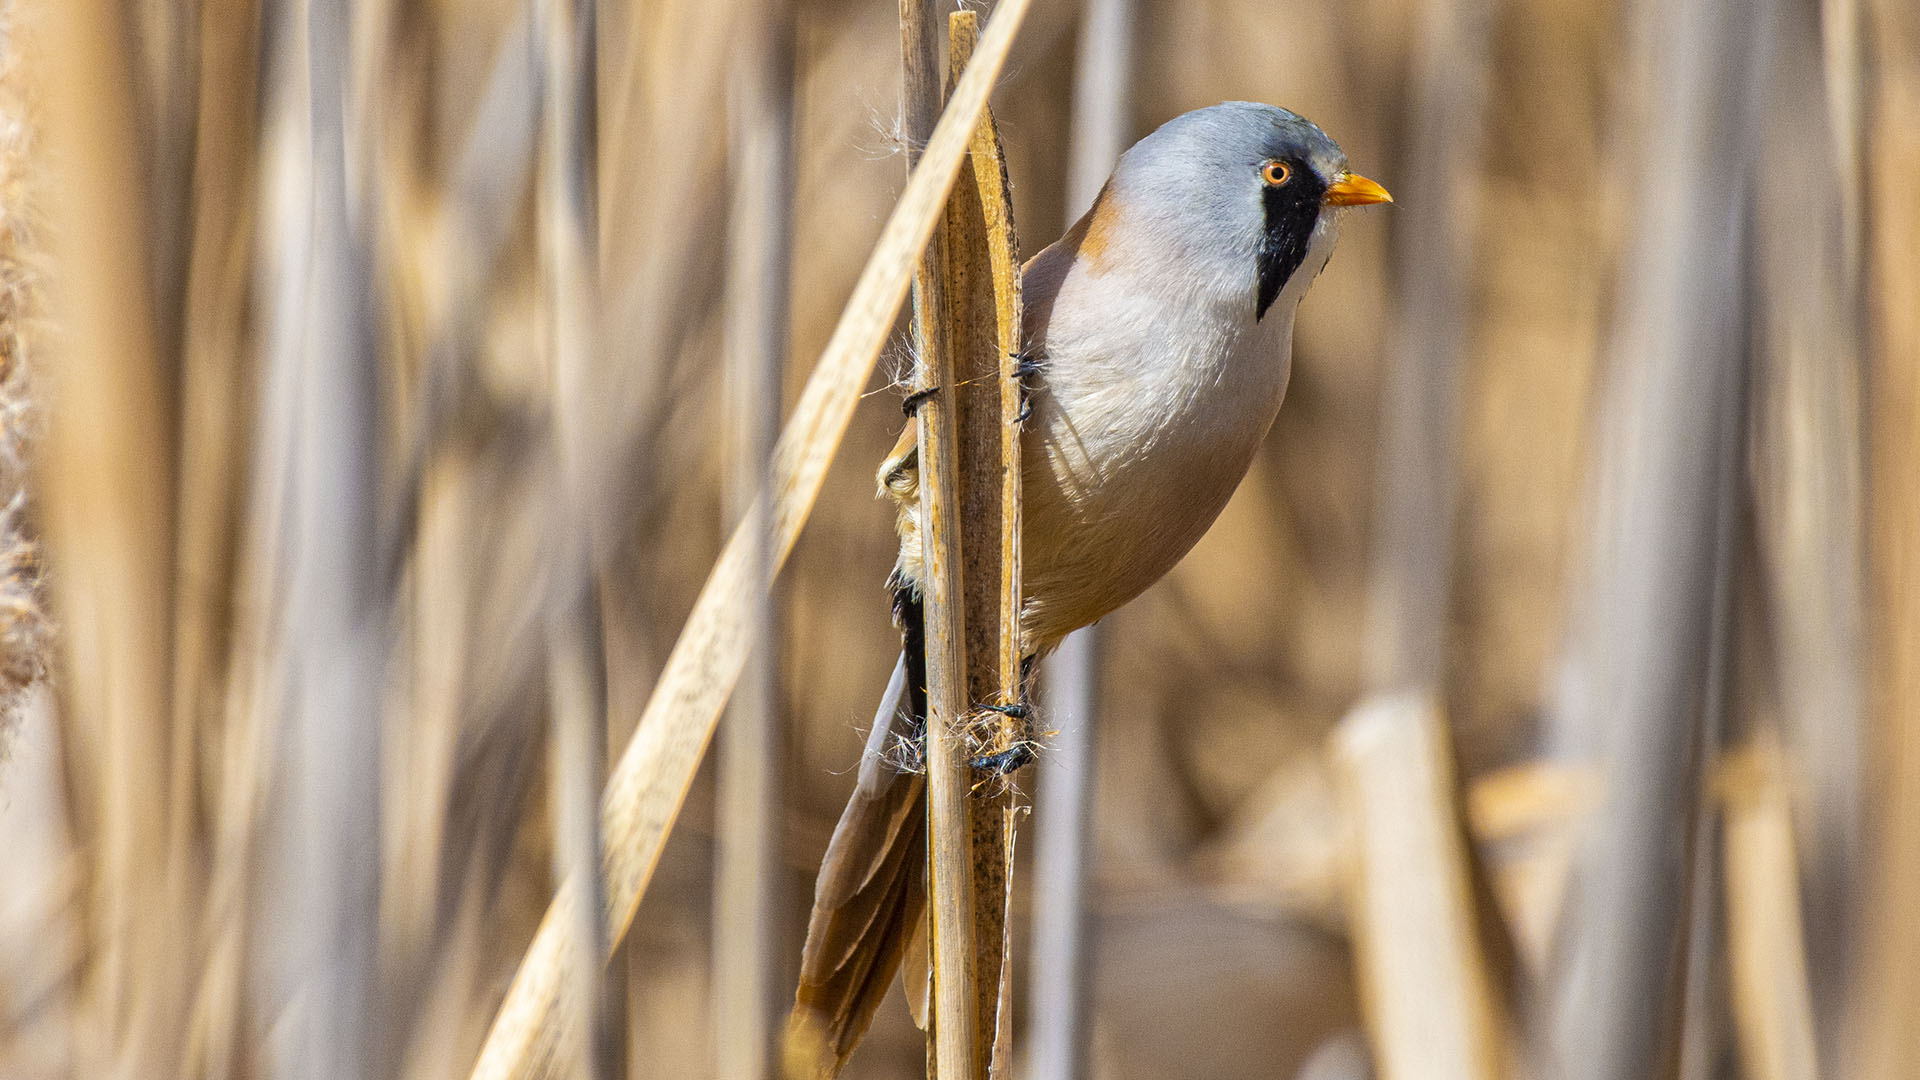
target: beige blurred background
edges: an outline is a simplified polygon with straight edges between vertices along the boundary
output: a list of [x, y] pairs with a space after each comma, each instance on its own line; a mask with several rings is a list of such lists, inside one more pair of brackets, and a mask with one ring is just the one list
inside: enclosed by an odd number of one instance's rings
[[[301, 970], [326, 943], [298, 940], [310, 833], [378, 839], [337, 918], [371, 920], [365, 1075], [463, 1077], [552, 892], [554, 849], [541, 628], [567, 571], [549, 532], [567, 440], [586, 438], [603, 480], [582, 524], [604, 559], [590, 586], [605, 643], [607, 756], [618, 756], [728, 531], [722, 334], [730, 50], [749, 5], [707, 0], [602, 0], [597, 13], [598, 348], [584, 370], [596, 404], [581, 436], [558, 423], [541, 274], [531, 8], [507, 1], [354, 4], [345, 31], [346, 208], [359, 237], [373, 483], [345, 502], [371, 524], [341, 550], [372, 613], [343, 656], [376, 706], [359, 730], [376, 777], [347, 771], [340, 832], [301, 815], [302, 743], [281, 719], [303, 685], [298, 529], [313, 489], [302, 438], [286, 301], [305, 279], [307, 5], [235, 0], [127, 3], [6, 0], [0, 108], [0, 411], [11, 574], [0, 596], [11, 717], [0, 772], [0, 1076], [244, 1077], [297, 1073]], [[1362, 1008], [1339, 868], [1347, 844], [1326, 742], [1363, 696], [1387, 374], [1411, 292], [1436, 271], [1460, 287], [1458, 418], [1440, 693], [1465, 790], [1548, 763], [1593, 769], [1610, 702], [1571, 708], [1596, 646], [1579, 635], [1609, 500], [1598, 433], [1645, 217], [1646, 125], [1663, 123], [1645, 39], [1655, 7], [1595, 0], [1136, 0], [1129, 142], [1183, 111], [1236, 98], [1278, 103], [1316, 120], [1397, 203], [1347, 219], [1339, 251], [1300, 310], [1287, 403], [1251, 473], [1213, 530], [1165, 580], [1104, 623], [1092, 844], [1092, 1074], [1101, 1080], [1361, 1077]], [[1792, 188], [1741, 203], [1753, 236], [1811, 237], [1783, 280], [1764, 240], [1743, 241], [1746, 415], [1717, 692], [1725, 695], [1708, 756], [1772, 737], [1799, 832], [1787, 884], [1805, 891], [1818, 1073], [1844, 1076], [1907, 975], [1845, 967], [1879, 925], [1858, 882], [1914, 869], [1896, 859], [1913, 695], [1910, 519], [1895, 493], [1914, 473], [1911, 408], [1920, 155], [1920, 27], [1903, 0], [1777, 0], [1766, 41], [1815, 92], [1807, 119], [1745, 84], [1767, 159], [1796, 162]], [[813, 878], [899, 645], [884, 590], [894, 536], [871, 474], [901, 428], [895, 335], [778, 588], [778, 698], [789, 738], [783, 837], [791, 965]], [[754, 180], [791, 193], [793, 249], [787, 405], [809, 373], [902, 186], [897, 7], [865, 0], [807, 0], [794, 6], [793, 158]], [[715, 786], [704, 766], [611, 972], [624, 1076], [711, 1076]], [[1041, 0], [1028, 17], [994, 97], [1023, 257], [1063, 232], [1079, 6]], [[59, 237], [89, 214], [58, 181], [60, 162], [126, 164], [121, 191], [126, 340], [61, 322]], [[1423, 35], [1447, 11], [1479, 13], [1482, 135], [1449, 199], [1415, 176]], [[1481, 854], [1553, 878], [1529, 910], [1501, 909], [1522, 940], [1515, 1007], [1537, 1035], [1574, 799], [1554, 779]], [[1718, 960], [1678, 1076], [1776, 1077], [1741, 1040]], [[895, 992], [846, 1075], [856, 1080], [921, 1075], [923, 1043]], [[1457, 231], [1457, 265], [1396, 270], [1412, 227], [1441, 216]], [[1813, 288], [1842, 322], [1768, 329], [1775, 296]], [[1014, 939], [1023, 1017], [1027, 836], [1023, 827]], [[1807, 747], [1853, 747], [1830, 767]]]

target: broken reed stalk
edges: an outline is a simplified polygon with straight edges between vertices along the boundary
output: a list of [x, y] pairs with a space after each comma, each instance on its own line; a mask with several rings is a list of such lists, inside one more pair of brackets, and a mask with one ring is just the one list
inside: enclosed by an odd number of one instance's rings
[[1365, 1015], [1381, 1080], [1493, 1080], [1505, 1074], [1504, 1018], [1496, 979], [1482, 947], [1467, 835], [1461, 816], [1450, 735], [1437, 703], [1429, 694], [1376, 695], [1344, 719], [1334, 734], [1334, 756], [1354, 851], [1349, 906]]
[[[765, 536], [756, 536], [758, 550], [750, 557], [752, 609], [748, 661], [721, 727], [716, 769], [717, 829], [714, 912], [713, 1046], [716, 1075], [734, 1080], [776, 1080], [780, 1075], [778, 1027], [793, 986], [785, 959], [791, 951], [783, 919], [787, 893], [779, 843], [785, 828], [782, 778], [787, 742], [779, 691], [776, 601], [770, 590]], [[729, 107], [732, 190], [726, 230], [725, 340], [730, 478], [727, 505], [729, 520], [745, 518], [762, 483], [779, 425], [791, 249], [791, 191], [788, 185], [765, 182], [791, 160], [793, 62], [790, 5], [784, 0], [749, 0], [738, 25]]]
[[[1006, 977], [1015, 799], [1011, 785], [976, 779], [968, 758], [1010, 749], [1027, 735], [1022, 723], [973, 706], [1021, 701], [1019, 624], [1019, 419], [1021, 388], [1013, 373], [1020, 344], [1019, 272], [1004, 163], [989, 110], [977, 123], [969, 164], [949, 199], [941, 240], [938, 290], [947, 307], [939, 324], [940, 408], [950, 408], [951, 426], [936, 414], [922, 421], [922, 435], [939, 419], [952, 451], [921, 460], [923, 524], [948, 514], [938, 531], [952, 547], [929, 546], [946, 594], [942, 606], [927, 598], [928, 641], [942, 633], [958, 641], [957, 666], [940, 671], [929, 662], [930, 815], [935, 1044], [939, 1077], [983, 1077], [1008, 1068], [1010, 982]], [[949, 79], [956, 82], [976, 45], [977, 15], [962, 10], [949, 16]], [[948, 1019], [970, 1009], [958, 1026], [972, 1033], [973, 1048], [956, 1058]], [[942, 886], [963, 890], [959, 896], [943, 895]], [[954, 710], [939, 719], [939, 701]]]
[[[974, 135], [974, 127], [1031, 0], [1003, 0], [891, 215], [776, 447], [767, 494], [735, 532], [711, 571], [625, 751], [613, 770], [601, 803], [609, 941], [618, 944], [632, 919], [724, 705], [745, 661], [751, 598], [746, 595], [757, 530], [770, 530], [770, 566], [777, 571], [797, 540], [901, 302]], [[472, 1074], [478, 1080], [526, 1077], [550, 1060], [560, 1029], [577, 1020], [579, 1004], [565, 993], [568, 937], [563, 931], [570, 883], [549, 907], [490, 1030]]]
[[1723, 848], [1726, 937], [1733, 1014], [1745, 1073], [1756, 1080], [1813, 1080], [1817, 1075], [1814, 1013], [1804, 937], [1799, 866], [1784, 755], [1770, 738], [1729, 756], [1719, 767], [1719, 800], [1725, 814]]

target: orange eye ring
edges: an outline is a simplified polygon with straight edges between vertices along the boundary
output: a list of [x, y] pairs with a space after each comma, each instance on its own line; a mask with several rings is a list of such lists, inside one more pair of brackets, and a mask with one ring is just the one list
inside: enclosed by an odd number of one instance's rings
[[1272, 187], [1278, 187], [1284, 185], [1291, 179], [1292, 169], [1284, 161], [1267, 161], [1262, 167], [1261, 174], [1264, 183]]

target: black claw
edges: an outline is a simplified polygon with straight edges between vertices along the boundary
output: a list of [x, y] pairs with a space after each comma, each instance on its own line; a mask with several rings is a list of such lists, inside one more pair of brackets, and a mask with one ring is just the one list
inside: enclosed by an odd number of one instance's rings
[[[969, 759], [972, 767], [999, 776], [1005, 776], [1017, 771], [1032, 761], [1035, 755], [1035, 745], [1030, 737], [1023, 737], [1006, 750]], [[1025, 700], [1009, 703], [980, 704], [976, 707], [984, 711], [997, 713], [1022, 722], [1022, 728], [1026, 735], [1031, 735], [1031, 707]]]
[[941, 388], [937, 386], [933, 386], [908, 394], [902, 401], [902, 413], [909, 417], [914, 416], [919, 406], [927, 400], [938, 394]]
[[1019, 381], [1021, 389], [1020, 399], [1021, 408], [1016, 420], [1016, 424], [1024, 423], [1033, 413], [1032, 399], [1033, 387], [1031, 381], [1033, 377], [1041, 373], [1042, 368], [1038, 358], [1029, 352], [1022, 351], [1012, 354], [1015, 364], [1011, 376]]
[[974, 769], [1004, 777], [1019, 770], [1034, 760], [1035, 752], [1031, 743], [1023, 741], [1004, 751], [972, 758], [969, 763]]

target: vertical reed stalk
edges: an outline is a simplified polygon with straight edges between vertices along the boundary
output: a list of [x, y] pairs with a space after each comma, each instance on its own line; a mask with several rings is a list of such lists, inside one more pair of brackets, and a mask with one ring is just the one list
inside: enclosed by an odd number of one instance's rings
[[1912, 932], [1912, 917], [1920, 902], [1920, 767], [1920, 543], [1920, 364], [1920, 201], [1920, 11], [1903, 0], [1871, 0], [1867, 5], [1871, 47], [1866, 174], [1873, 180], [1866, 233], [1868, 337], [1868, 597], [1873, 620], [1867, 631], [1872, 651], [1870, 698], [1873, 773], [1868, 885], [1862, 923], [1861, 977], [1852, 1009], [1856, 1051], [1843, 1074], [1873, 1080], [1893, 1080], [1920, 1075], [1920, 936]]
[[[544, 64], [542, 125], [538, 188], [541, 270], [551, 366], [556, 384], [553, 397], [560, 480], [552, 524], [558, 561], [573, 568], [567, 577], [597, 582], [601, 557], [587, 528], [593, 493], [588, 462], [596, 447], [596, 389], [592, 381], [598, 355], [595, 51], [595, 0], [544, 0], [540, 8], [540, 37]], [[613, 1037], [603, 962], [610, 948], [606, 929], [601, 834], [595, 796], [602, 786], [606, 688], [598, 590], [591, 588], [571, 596], [561, 595], [548, 613], [548, 679], [551, 717], [556, 883], [574, 883], [563, 918], [572, 941], [568, 996], [581, 1004], [579, 1026], [557, 1046], [555, 1067], [582, 1080], [610, 1080], [614, 1070]]]
[[[1020, 414], [1022, 389], [1013, 371], [1021, 344], [1019, 265], [1004, 161], [990, 111], [977, 124], [969, 163], [948, 202], [943, 291], [947, 301], [946, 347], [955, 380], [958, 536], [961, 564], [966, 702], [1010, 704], [1022, 700], [1020, 627]], [[1008, 927], [1016, 802], [1011, 784], [975, 783], [970, 800], [975, 986], [980, 1020], [977, 1031], [979, 1067], [999, 1077], [1009, 1066], [1011, 1022]], [[1027, 737], [1026, 724], [1003, 715], [982, 711], [967, 721], [967, 744], [973, 753], [1006, 751]], [[977, 15], [963, 10], [949, 17], [949, 84], [956, 82], [977, 45]]]
[[1394, 189], [1405, 213], [1396, 217], [1404, 239], [1395, 259], [1396, 313], [1384, 379], [1380, 478], [1377, 485], [1364, 657], [1369, 688], [1376, 692], [1442, 692], [1451, 588], [1460, 369], [1467, 349], [1476, 203], [1473, 193], [1484, 133], [1492, 11], [1484, 0], [1426, 0], [1421, 5], [1421, 40], [1416, 56], [1406, 176]]
[[1609, 352], [1611, 381], [1600, 421], [1597, 533], [1587, 613], [1594, 668], [1584, 718], [1606, 736], [1608, 795], [1581, 847], [1561, 922], [1562, 971], [1552, 1006], [1553, 1071], [1569, 1080], [1638, 1080], [1673, 1062], [1684, 1019], [1674, 976], [1689, 955], [1685, 912], [1694, 872], [1702, 755], [1711, 752], [1719, 695], [1712, 662], [1716, 642], [1724, 642], [1727, 543], [1737, 490], [1744, 398], [1742, 232], [1753, 124], [1745, 107], [1754, 35], [1741, 4], [1706, 0], [1685, 6], [1651, 4], [1642, 9], [1653, 97], [1645, 103], [1632, 185], [1637, 230], [1625, 264]]
[[[956, 418], [956, 372], [945, 327], [951, 323], [945, 296], [946, 232], [950, 219], [936, 229], [914, 280], [914, 391], [935, 391], [917, 410], [923, 556], [921, 586], [925, 624], [929, 846], [929, 905], [932, 993], [929, 1075], [944, 1080], [974, 1080], [985, 1075], [986, 1062], [978, 1047], [982, 1021], [978, 1000], [973, 885], [973, 835], [967, 797], [973, 782], [967, 733], [966, 610], [963, 593]], [[903, 135], [910, 148], [922, 142], [924, 120], [938, 107], [939, 85], [935, 64], [933, 0], [903, 0], [900, 10], [903, 52]]]
[[[947, 204], [945, 222], [929, 251], [915, 324], [919, 346], [914, 385], [939, 391], [918, 411], [926, 625], [934, 1075], [983, 1080], [994, 1066], [1007, 985], [1004, 979], [1012, 835], [1012, 795], [1003, 790], [975, 798], [971, 758], [1025, 736], [1002, 723], [983, 730], [972, 703], [1019, 701], [1018, 560], [1018, 385], [1011, 377], [1019, 332], [1018, 274], [1003, 164], [989, 114], [975, 125], [970, 162]], [[949, 79], [956, 85], [974, 50], [977, 22], [972, 12], [958, 12], [949, 19]], [[922, 9], [903, 20], [909, 79], [919, 78], [916, 51]]]
[[297, 760], [298, 888], [302, 951], [299, 993], [308, 1011], [298, 1037], [283, 1048], [284, 1074], [353, 1080], [380, 1071], [372, 1057], [380, 1022], [375, 1002], [380, 851], [381, 703], [378, 688], [385, 644], [373, 577], [373, 494], [378, 484], [378, 415], [368, 234], [368, 186], [349, 176], [347, 104], [352, 66], [351, 7], [345, 0], [313, 0], [307, 10], [308, 99], [313, 185], [309, 274], [294, 472], [294, 525], [299, 536], [285, 625], [297, 690], [292, 738]]
[[[1842, 988], [1852, 983], [1847, 944], [1853, 939], [1861, 868], [1866, 719], [1862, 396], [1865, 366], [1861, 340], [1858, 254], [1846, 250], [1848, 208], [1858, 201], [1843, 185], [1859, 179], [1839, 152], [1850, 140], [1831, 125], [1850, 110], [1830, 107], [1833, 85], [1823, 74], [1819, 14], [1811, 5], [1774, 0], [1753, 7], [1767, 29], [1753, 84], [1766, 121], [1756, 132], [1753, 332], [1754, 372], [1752, 460], [1756, 567], [1766, 599], [1762, 632], [1769, 640], [1779, 726], [1803, 796], [1793, 804], [1806, 896], [1807, 951], [1823, 1012], [1819, 1026], [1822, 1060], [1834, 1066]], [[1799, 154], [1803, 146], [1830, 148], [1832, 153]]]
[[89, 961], [81, 993], [86, 1030], [76, 1041], [78, 1071], [92, 1075], [140, 1075], [166, 1068], [175, 1058], [180, 1005], [159, 988], [177, 985], [184, 959], [177, 939], [155, 915], [151, 890], [168, 872], [158, 823], [167, 820], [174, 495], [171, 381], [152, 323], [142, 173], [136, 159], [135, 76], [126, 49], [132, 33], [122, 6], [95, 0], [76, 0], [41, 8], [40, 49], [51, 240], [61, 270], [54, 314], [64, 328], [59, 361], [44, 368], [53, 409], [40, 479], [52, 563], [60, 567], [62, 741], [74, 760], [99, 766], [73, 777], [77, 840], [90, 857]]
[[[770, 592], [769, 538], [760, 534], [750, 561], [749, 658], [722, 727], [717, 766], [718, 834], [714, 924], [714, 1049], [718, 1075], [739, 1080], [775, 1080], [780, 1074], [778, 1023], [790, 983], [783, 958], [790, 952], [783, 919], [786, 894], [779, 844], [784, 832], [782, 771], [786, 764], [785, 718], [779, 693], [776, 599]], [[763, 483], [779, 424], [782, 364], [786, 352], [791, 234], [791, 189], [769, 178], [783, 175], [792, 154], [792, 15], [785, 0], [757, 0], [745, 10], [731, 64], [732, 191], [727, 230], [726, 337], [730, 474], [728, 510], [730, 520], [745, 520]]]

